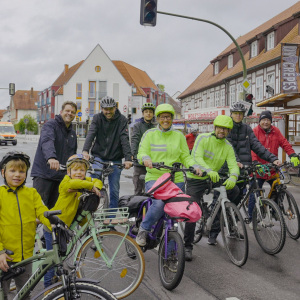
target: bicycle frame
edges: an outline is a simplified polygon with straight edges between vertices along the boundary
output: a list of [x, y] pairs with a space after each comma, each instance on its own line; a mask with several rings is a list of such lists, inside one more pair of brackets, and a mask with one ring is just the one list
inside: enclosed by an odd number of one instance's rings
[[[34, 255], [27, 259], [17, 263], [12, 266], [11, 268], [21, 267], [36, 261], [41, 261], [36, 270], [31, 276], [22, 288], [17, 294], [14, 298], [14, 300], [23, 299], [27, 293], [29, 293], [39, 282], [50, 268], [61, 263], [62, 260], [58, 253], [59, 247], [57, 243], [53, 243], [53, 250], [51, 250]], [[2, 285], [1, 283], [0, 292], [0, 300], [4, 300], [4, 297]], [[0, 269], [0, 277], [3, 273]], [[65, 284], [63, 276], [62, 278], [64, 284]]]
[[[103, 250], [97, 236], [98, 233], [110, 230], [105, 225], [101, 225], [101, 227], [97, 227], [95, 222], [99, 221], [103, 221], [105, 217], [105, 214], [111, 213], [114, 217], [120, 209], [110, 209], [108, 210], [104, 210], [103, 209], [104, 213], [100, 212], [95, 212], [93, 217], [92, 213], [87, 211], [83, 211], [77, 219], [78, 220], [74, 221], [70, 227], [75, 233], [67, 248], [67, 255], [62, 259], [66, 259], [71, 252], [72, 248], [76, 246], [76, 242], [80, 239], [87, 230], [91, 232], [80, 242], [83, 244], [91, 237], [93, 237], [94, 242], [97, 249], [100, 255], [105, 262], [108, 267], [111, 268], [115, 257], [126, 238], [129, 232], [129, 224], [124, 225], [126, 229], [124, 236], [110, 259], [108, 257]], [[82, 225], [82, 226], [79, 230], [76, 226], [86, 217], [87, 220], [86, 223]], [[74, 259], [74, 264], [80, 250], [80, 246], [75, 252]], [[128, 209], [122, 209], [121, 211], [126, 213]]]

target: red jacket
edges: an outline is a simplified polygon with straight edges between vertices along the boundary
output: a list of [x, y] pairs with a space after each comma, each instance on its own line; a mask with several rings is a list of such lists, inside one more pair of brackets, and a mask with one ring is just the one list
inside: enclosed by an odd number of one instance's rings
[[186, 137], [185, 135], [187, 143], [189, 150], [192, 150], [197, 136], [193, 135], [195, 134], [189, 133], [191, 134], [187, 134]]
[[[281, 147], [289, 156], [294, 153], [295, 153], [292, 147], [288, 141], [285, 138], [277, 127], [271, 126], [270, 131], [267, 133], [262, 129], [260, 125], [257, 125], [253, 130], [254, 133], [263, 146], [272, 153], [278, 157], [278, 148]], [[269, 163], [268, 162], [262, 159], [256, 154], [252, 151], [252, 160], [260, 162], [263, 164]], [[266, 175], [263, 177], [258, 176], [259, 178], [268, 179], [268, 175]], [[272, 175], [276, 172], [272, 170], [271, 175]]]

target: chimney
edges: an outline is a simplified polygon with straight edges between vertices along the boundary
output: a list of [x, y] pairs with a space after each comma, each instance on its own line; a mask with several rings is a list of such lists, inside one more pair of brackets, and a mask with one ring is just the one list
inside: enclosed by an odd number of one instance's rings
[[64, 67], [64, 75], [66, 75], [69, 69], [69, 65], [67, 64], [65, 64]]
[[33, 87], [31, 87], [30, 98], [31, 99], [33, 99], [34, 98]]

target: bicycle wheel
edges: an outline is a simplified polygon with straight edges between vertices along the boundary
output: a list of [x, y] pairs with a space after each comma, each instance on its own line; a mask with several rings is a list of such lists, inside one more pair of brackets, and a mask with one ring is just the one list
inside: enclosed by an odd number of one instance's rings
[[158, 253], [158, 258], [159, 276], [161, 281], [163, 285], [166, 289], [171, 290], [175, 289], [179, 284], [182, 278], [184, 272], [185, 264], [185, 260], [184, 247], [182, 239], [178, 232], [170, 231], [168, 233], [167, 251], [168, 253], [167, 258], [165, 258], [165, 236], [162, 237], [161, 240]]
[[300, 221], [299, 210], [296, 202], [293, 195], [288, 191], [286, 190], [282, 190], [283, 191], [280, 191], [277, 200], [278, 198], [278, 205], [282, 213], [285, 222], [288, 235], [293, 239], [297, 240], [300, 236]]
[[206, 234], [207, 236], [207, 232], [205, 231], [204, 230], [204, 225], [205, 225], [203, 221], [201, 219], [196, 222], [196, 223], [194, 239], [193, 243], [195, 244], [199, 242], [202, 238], [203, 234]]
[[296, 186], [300, 186], [300, 168], [298, 167], [290, 167], [289, 169], [288, 167], [288, 172], [290, 176], [290, 182]]
[[[76, 295], [76, 298], [71, 295], [70, 299], [79, 299], [77, 298], [89, 300], [94, 299], [100, 299], [113, 300], [117, 299], [116, 297], [106, 290], [101, 287], [98, 286], [90, 283], [78, 283], [80, 282], [76, 283], [76, 290], [79, 295]], [[42, 299], [45, 300], [65, 299], [64, 292], [64, 287], [62, 286], [58, 286], [60, 287], [56, 288], [45, 295]], [[73, 285], [74, 284], [71, 284], [71, 289]]]
[[[235, 204], [231, 202], [225, 202], [225, 215], [221, 212], [220, 224], [222, 237], [225, 248], [228, 255], [230, 259], [235, 265], [240, 266], [244, 265], [246, 263], [248, 256], [248, 238], [246, 229], [244, 221], [241, 214], [239, 210]], [[225, 218], [227, 219], [229, 232], [226, 227]]]
[[257, 241], [261, 248], [267, 253], [272, 255], [279, 253], [282, 249], [285, 243], [286, 237], [286, 232], [284, 219], [278, 206], [274, 201], [264, 198], [260, 198], [260, 213], [257, 212], [256, 205], [253, 211], [252, 221], [253, 225], [253, 230]]
[[[77, 256], [77, 260], [79, 264], [78, 276], [96, 280], [100, 280], [100, 285], [111, 292], [119, 299], [124, 298], [134, 292], [141, 282], [143, 278], [145, 269], [145, 263], [143, 254], [140, 248], [133, 239], [127, 236], [123, 242], [124, 234], [119, 232], [110, 231], [108, 232], [101, 232], [97, 234], [100, 245], [102, 250], [109, 259], [108, 265], [96, 248], [93, 238], [91, 237], [82, 245]], [[118, 247], [120, 247], [117, 252]]]

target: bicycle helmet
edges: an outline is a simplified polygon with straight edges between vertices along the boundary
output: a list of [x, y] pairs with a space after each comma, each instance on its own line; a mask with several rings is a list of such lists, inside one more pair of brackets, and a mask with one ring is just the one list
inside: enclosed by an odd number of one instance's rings
[[153, 110], [154, 113], [155, 109], [155, 105], [151, 103], [146, 103], [144, 104], [143, 104], [142, 108], [142, 112], [147, 109], [149, 109]]
[[168, 104], [161, 104], [157, 106], [155, 110], [155, 115], [156, 117], [162, 113], [171, 113], [174, 118], [175, 112], [175, 111], [172, 105]]
[[89, 169], [90, 165], [90, 162], [84, 158], [85, 157], [81, 154], [75, 154], [70, 157], [69, 158], [66, 164], [67, 168], [68, 168], [75, 162], [81, 162], [85, 163], [87, 169]]
[[239, 102], [234, 103], [231, 107], [230, 109], [230, 113], [235, 112], [241, 112], [245, 113], [247, 109], [244, 104], [238, 101]]
[[103, 108], [107, 108], [116, 107], [116, 103], [114, 99], [112, 97], [106, 96], [102, 98], [101, 103], [101, 107]]
[[7, 153], [6, 153], [2, 159], [0, 163], [0, 167], [1, 169], [5, 169], [6, 164], [11, 160], [18, 159], [20, 159], [24, 161], [27, 167], [27, 171], [30, 167], [30, 157], [26, 154], [22, 152], [18, 151], [11, 151]]
[[230, 129], [234, 128], [233, 127], [233, 121], [231, 117], [224, 115], [218, 115], [214, 120], [213, 125], [215, 126], [222, 127]]

